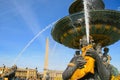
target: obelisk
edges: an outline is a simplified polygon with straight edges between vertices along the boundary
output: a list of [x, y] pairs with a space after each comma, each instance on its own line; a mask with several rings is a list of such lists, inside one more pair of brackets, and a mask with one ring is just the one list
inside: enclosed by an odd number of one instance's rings
[[48, 57], [49, 45], [49, 39], [47, 37], [46, 42], [46, 49], [45, 53], [44, 66], [44, 71], [43, 78], [45, 79], [46, 74], [48, 71]]

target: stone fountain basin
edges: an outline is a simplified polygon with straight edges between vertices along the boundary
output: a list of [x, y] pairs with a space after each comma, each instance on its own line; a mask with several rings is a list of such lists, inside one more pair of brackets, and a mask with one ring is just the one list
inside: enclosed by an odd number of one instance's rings
[[[100, 43], [102, 46], [102, 47], [110, 45], [118, 41], [119, 39], [120, 41], [120, 13], [119, 11], [109, 10], [97, 10], [93, 11], [90, 11], [90, 27], [89, 31], [90, 29], [90, 34], [93, 38], [96, 44]], [[86, 35], [85, 23], [84, 18], [84, 12], [78, 12], [76, 13], [75, 13], [71, 15], [69, 15], [61, 19], [57, 22], [56, 23], [53, 28], [51, 32], [53, 39], [59, 43], [64, 45], [70, 48], [77, 49], [79, 49], [79, 39], [80, 39], [84, 36], [82, 35]]]

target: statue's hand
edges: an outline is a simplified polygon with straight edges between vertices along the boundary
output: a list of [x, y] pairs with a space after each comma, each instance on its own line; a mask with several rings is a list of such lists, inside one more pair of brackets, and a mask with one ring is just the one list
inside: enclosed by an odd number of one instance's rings
[[86, 53], [86, 56], [89, 56], [95, 59], [97, 58], [95, 57], [99, 57], [98, 56], [97, 52], [93, 49], [89, 49]]
[[80, 56], [77, 58], [76, 65], [78, 68], [83, 68], [86, 63], [86, 62], [82, 56]]

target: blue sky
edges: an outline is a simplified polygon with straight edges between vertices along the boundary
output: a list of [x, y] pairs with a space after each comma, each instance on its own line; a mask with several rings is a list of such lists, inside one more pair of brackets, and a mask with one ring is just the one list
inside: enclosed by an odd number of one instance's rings
[[[0, 0], [0, 66], [4, 66], [2, 65], [4, 64], [10, 67], [13, 63], [17, 57], [23, 49], [28, 43], [31, 40], [43, 29], [52, 23], [68, 15], [68, 9], [70, 5], [74, 0]], [[51, 26], [50, 28], [46, 30], [41, 34], [40, 34], [38, 38], [34, 40], [31, 44], [23, 53], [17, 60], [17, 61], [15, 64], [19, 67], [38, 68], [41, 72], [43, 69], [44, 64], [45, 46], [46, 38], [49, 37], [49, 69], [56, 70], [64, 70], [66, 67], [71, 58], [73, 57], [75, 50], [68, 48], [62, 45], [57, 43], [52, 39], [51, 34], [51, 28], [52, 30]], [[109, 52], [112, 57], [112, 59], [111, 63], [117, 67], [120, 71], [120, 64], [119, 60], [120, 56], [120, 41], [118, 41], [118, 42], [110, 46], [109, 45], [110, 51], [111, 52]], [[106, 9], [120, 10], [120, 0], [104, 0], [106, 7]]]

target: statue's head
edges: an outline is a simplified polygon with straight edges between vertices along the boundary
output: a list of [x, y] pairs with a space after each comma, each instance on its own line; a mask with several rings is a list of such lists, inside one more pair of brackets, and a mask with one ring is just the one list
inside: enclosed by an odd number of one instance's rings
[[109, 52], [109, 48], [105, 47], [103, 51], [106, 53]]
[[80, 51], [76, 51], [75, 54], [76, 55], [80, 55]]
[[86, 36], [83, 36], [81, 40], [80, 38], [80, 45], [81, 47], [86, 46], [88, 45], [87, 38]]
[[80, 47], [82, 47], [86, 46], [90, 44], [94, 45], [95, 44], [93, 39], [92, 36], [89, 36], [89, 43], [88, 43], [86, 35], [85, 34], [82, 38], [81, 40], [80, 38]]

